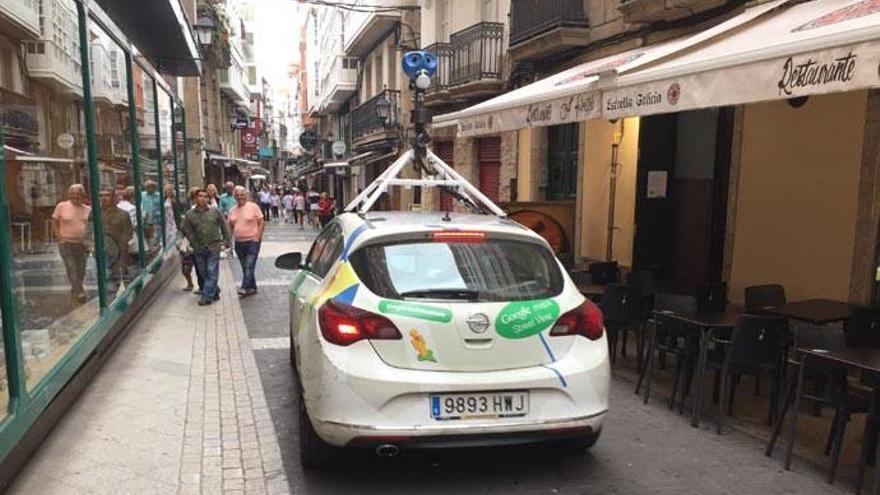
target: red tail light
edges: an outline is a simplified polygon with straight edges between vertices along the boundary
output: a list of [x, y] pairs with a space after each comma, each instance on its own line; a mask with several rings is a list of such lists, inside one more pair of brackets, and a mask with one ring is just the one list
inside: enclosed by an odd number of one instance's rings
[[603, 317], [600, 309], [591, 300], [586, 300], [581, 305], [574, 309], [565, 313], [558, 318], [550, 333], [551, 336], [559, 336], [580, 335], [592, 340], [597, 340], [601, 338], [604, 330]]
[[402, 335], [394, 324], [386, 317], [347, 305], [331, 301], [326, 302], [318, 311], [319, 325], [323, 336], [328, 342], [342, 346], [347, 346], [364, 339], [383, 340], [397, 340], [402, 339]]
[[432, 234], [432, 241], [437, 242], [475, 243], [481, 243], [486, 241], [488, 235], [483, 231], [469, 231], [447, 230], [440, 231], [434, 231]]

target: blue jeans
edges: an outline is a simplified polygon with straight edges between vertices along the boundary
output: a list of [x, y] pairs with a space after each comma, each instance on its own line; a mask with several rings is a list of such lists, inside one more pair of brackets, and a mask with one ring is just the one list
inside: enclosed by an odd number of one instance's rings
[[220, 257], [219, 252], [204, 249], [194, 252], [194, 260], [198, 274], [202, 280], [202, 298], [209, 301], [214, 300], [218, 293], [219, 269], [219, 261]]
[[235, 252], [240, 262], [243, 274], [241, 289], [248, 290], [256, 290], [257, 288], [255, 277], [255, 269], [261, 245], [260, 241], [237, 241], [234, 246]]

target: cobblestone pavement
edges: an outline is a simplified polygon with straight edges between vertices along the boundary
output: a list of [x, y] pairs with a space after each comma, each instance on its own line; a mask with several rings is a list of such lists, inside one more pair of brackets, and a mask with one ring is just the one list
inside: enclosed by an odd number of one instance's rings
[[166, 285], [79, 400], [63, 418], [8, 492], [15, 494], [144, 493], [217, 494], [281, 494], [290, 492], [283, 466], [277, 436], [269, 412], [237, 297], [235, 283], [228, 262], [221, 263], [221, 302], [208, 307], [198, 307], [194, 296], [181, 292], [179, 277]]

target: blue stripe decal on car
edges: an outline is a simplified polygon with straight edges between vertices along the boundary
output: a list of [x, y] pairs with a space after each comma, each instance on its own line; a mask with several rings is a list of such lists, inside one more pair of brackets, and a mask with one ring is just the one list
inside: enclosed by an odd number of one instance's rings
[[[539, 337], [544, 348], [550, 357], [552, 362], [556, 362], [556, 358], [551, 349], [543, 334], [544, 333], [538, 333]], [[541, 365], [544, 367], [552, 371], [556, 374], [564, 388], [567, 387], [567, 383], [560, 371], [548, 365]]]
[[556, 374], [560, 381], [563, 387], [567, 387], [567, 383], [560, 371], [550, 366], [546, 365], [541, 366], [552, 371]]
[[553, 362], [557, 361], [548, 343], [544, 337], [543, 333], [539, 333], [540, 340], [548, 354], [551, 359], [552, 363]]
[[352, 231], [345, 243], [344, 249], [342, 253], [341, 258], [343, 261], [347, 261], [351, 249], [354, 242], [363, 232], [372, 227], [367, 223], [363, 223]]

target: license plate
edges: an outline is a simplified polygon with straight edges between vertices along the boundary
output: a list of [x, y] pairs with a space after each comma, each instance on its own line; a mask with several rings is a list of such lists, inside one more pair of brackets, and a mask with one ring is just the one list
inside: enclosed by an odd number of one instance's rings
[[528, 415], [529, 409], [529, 391], [512, 391], [505, 392], [466, 393], [460, 394], [432, 394], [430, 398], [431, 416], [436, 420], [452, 420], [482, 418], [496, 418]]

